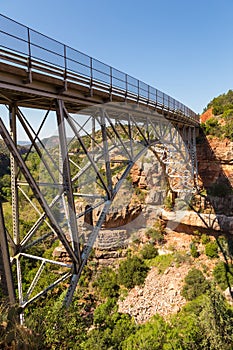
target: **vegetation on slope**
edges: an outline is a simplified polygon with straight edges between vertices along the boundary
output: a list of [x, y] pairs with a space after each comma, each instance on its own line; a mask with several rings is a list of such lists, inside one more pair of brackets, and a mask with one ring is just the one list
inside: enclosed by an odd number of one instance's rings
[[[226, 289], [230, 280], [232, 284], [232, 266], [219, 260], [220, 252], [217, 245], [206, 236], [200, 236], [201, 243], [197, 239], [190, 245], [190, 252], [173, 252], [163, 255], [158, 255], [158, 247], [165, 242], [164, 228], [156, 224], [144, 233], [148, 240], [144, 245], [140, 243], [136, 249], [129, 251], [127, 256], [118, 266], [99, 268], [94, 257], [89, 261], [81, 278], [78, 289], [70, 308], [66, 310], [61, 303], [64, 297], [62, 285], [48, 293], [47, 297], [36, 302], [25, 312], [26, 327], [19, 326], [16, 322], [11, 309], [7, 307], [2, 297], [0, 297], [1, 308], [0, 313], [0, 348], [11, 349], [18, 348], [41, 349], [114, 350], [154, 350], [158, 349], [171, 350], [189, 349], [198, 350], [228, 350], [232, 349], [233, 335], [233, 310], [222, 295], [220, 288]], [[147, 322], [143, 324], [136, 324], [134, 318], [118, 311], [118, 299], [124, 297], [127, 292], [136, 285], [143, 285], [148, 272], [152, 266], [157, 268], [162, 275], [169, 266], [181, 264], [188, 259], [192, 262], [190, 271], [184, 280], [182, 294], [187, 300], [186, 305], [176, 314], [165, 319], [160, 315], [155, 315]], [[213, 275], [207, 271], [205, 273], [195, 266], [195, 261], [199, 259], [201, 253], [206, 254], [213, 264], [217, 261]], [[24, 203], [20, 222], [22, 233], [30, 226], [33, 213], [29, 206]], [[36, 178], [38, 170], [38, 158], [32, 154], [28, 159], [28, 163]], [[24, 267], [27, 271], [28, 279], [36, 271], [38, 267], [28, 263]], [[52, 251], [57, 243], [47, 240], [46, 253], [38, 251], [42, 255]], [[225, 126], [216, 119], [219, 124], [208, 122], [209, 132], [216, 128]], [[52, 279], [48, 269], [41, 282], [45, 285]], [[10, 194], [2, 186], [2, 191], [6, 199], [10, 200]], [[3, 176], [10, 174], [7, 167], [7, 174], [1, 174], [0, 183], [7, 184]], [[27, 290], [30, 281], [24, 280], [23, 290]], [[227, 258], [232, 261], [232, 255], [229, 251]], [[10, 216], [7, 224], [10, 228]], [[202, 244], [203, 252], [199, 252]], [[226, 117], [223, 110], [222, 118]], [[232, 117], [228, 115], [226, 121]], [[29, 190], [28, 195], [33, 198]], [[40, 245], [35, 248], [41, 250]], [[46, 231], [46, 226], [41, 228]], [[49, 196], [53, 196], [52, 191]]]
[[208, 104], [206, 109], [212, 108], [212, 112], [214, 116], [207, 120], [202, 126], [206, 134], [206, 135], [210, 135], [215, 136], [221, 138], [227, 138], [233, 142], [233, 90], [229, 90], [226, 94], [223, 94], [215, 98]]

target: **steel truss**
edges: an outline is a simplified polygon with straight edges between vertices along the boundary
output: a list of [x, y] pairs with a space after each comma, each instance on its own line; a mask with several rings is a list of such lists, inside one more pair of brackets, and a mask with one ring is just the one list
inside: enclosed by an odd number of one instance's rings
[[[130, 104], [109, 103], [88, 108], [73, 116], [67, 111], [65, 103], [58, 99], [51, 102], [50, 108], [45, 112], [37, 131], [30, 123], [26, 113], [33, 113], [32, 109], [27, 111], [19, 108], [16, 103], [7, 102], [9, 111], [10, 132], [1, 118], [0, 120], [0, 133], [11, 154], [12, 225], [12, 231], [10, 235], [5, 229], [1, 231], [1, 250], [4, 262], [5, 275], [10, 276], [7, 281], [8, 293], [13, 301], [16, 290], [19, 301], [19, 306], [23, 309], [31, 303], [65, 280], [70, 280], [64, 303], [69, 305], [81, 274], [109, 211], [124, 185], [134, 164], [149, 150], [154, 154], [155, 160], [161, 164], [168, 188], [184, 199], [197, 184], [197, 173], [195, 135], [195, 126], [174, 125], [156, 112]], [[51, 119], [56, 130], [56, 142], [52, 147], [40, 136]], [[18, 143], [19, 130], [23, 131], [31, 143], [25, 154], [21, 153]], [[66, 259], [54, 256], [51, 249], [57, 242], [62, 246]], [[26, 218], [22, 216], [22, 206], [33, 209], [33, 217]], [[17, 289], [13, 284], [11, 267], [15, 263], [17, 274]], [[29, 270], [24, 271], [26, 259], [35, 270], [34, 276], [29, 276]], [[39, 161], [39, 170], [31, 168], [31, 157]], [[44, 286], [44, 277], [49, 273], [51, 277], [51, 283]], [[2, 271], [2, 281], [6, 280]]]

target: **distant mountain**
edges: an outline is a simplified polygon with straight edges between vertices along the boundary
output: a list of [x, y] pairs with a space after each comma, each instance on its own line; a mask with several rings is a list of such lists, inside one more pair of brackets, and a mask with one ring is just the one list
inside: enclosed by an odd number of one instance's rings
[[20, 146], [27, 146], [31, 145], [31, 142], [29, 141], [17, 141], [17, 144]]

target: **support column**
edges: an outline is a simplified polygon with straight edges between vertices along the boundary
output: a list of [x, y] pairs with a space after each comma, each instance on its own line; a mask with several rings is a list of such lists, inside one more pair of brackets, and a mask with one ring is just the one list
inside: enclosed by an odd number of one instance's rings
[[[17, 246], [20, 242], [19, 231], [19, 209], [18, 198], [17, 177], [17, 168], [18, 170], [17, 164], [12, 154], [13, 153], [10, 153], [11, 175], [11, 182], [12, 204], [12, 208], [13, 230], [13, 236], [14, 242]], [[17, 143], [16, 122], [16, 106], [14, 105], [9, 107], [9, 111], [10, 129], [11, 137], [16, 147], [17, 147]]]
[[11, 305], [15, 305], [16, 301], [15, 292], [13, 281], [12, 271], [11, 267], [9, 249], [8, 247], [6, 231], [5, 226], [3, 212], [2, 208], [2, 204], [0, 201], [0, 274], [2, 289], [3, 295], [7, 297]]
[[[19, 220], [19, 202], [18, 191], [17, 178], [18, 168], [17, 163], [12, 153], [10, 153], [11, 175], [11, 182], [12, 204], [12, 210], [13, 232], [13, 239], [17, 249], [20, 243]], [[10, 134], [13, 142], [17, 149], [17, 134], [16, 121], [17, 107], [15, 104], [9, 107]], [[17, 256], [16, 261], [17, 278], [18, 292], [19, 304], [21, 304], [23, 300], [22, 277], [21, 267], [20, 260], [19, 256]]]
[[95, 146], [95, 133], [96, 135], [95, 126], [95, 118], [96, 117], [92, 116], [92, 133], [91, 146], [91, 150], [93, 153]]
[[[67, 140], [65, 127], [65, 123], [63, 107], [63, 103], [60, 99], [57, 102], [57, 111], [56, 109], [58, 126], [59, 136], [60, 147], [62, 160], [63, 166], [62, 164], [63, 183], [64, 189], [67, 197], [68, 205], [69, 220], [70, 226], [72, 243], [75, 254], [78, 259], [79, 263], [81, 262], [80, 249], [79, 245], [78, 230], [74, 200], [72, 186], [70, 167], [68, 156]], [[75, 270], [77, 270], [78, 266], [74, 266]]]
[[[103, 144], [104, 154], [105, 163], [105, 167], [107, 182], [108, 189], [111, 197], [112, 197], [112, 190], [113, 192], [112, 183], [112, 177], [110, 165], [109, 151], [108, 147], [108, 143], [106, 125], [105, 116], [104, 111], [102, 111], [101, 120], [101, 127]], [[109, 199], [111, 199], [110, 197]]]

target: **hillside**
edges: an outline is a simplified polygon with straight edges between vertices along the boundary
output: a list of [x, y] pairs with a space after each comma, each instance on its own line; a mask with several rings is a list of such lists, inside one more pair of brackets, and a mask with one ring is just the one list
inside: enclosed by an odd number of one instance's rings
[[[232, 96], [231, 92], [218, 99], [211, 102], [202, 118], [203, 128], [207, 136], [200, 134], [197, 140], [198, 158], [200, 174], [199, 179], [200, 191], [191, 197], [190, 207], [184, 207], [177, 199], [174, 204], [166, 197], [162, 206], [153, 204], [157, 189], [151, 186], [152, 173], [157, 179], [161, 173], [151, 166], [151, 159], [148, 155], [134, 166], [128, 180], [135, 185], [131, 200], [127, 208], [120, 202], [108, 216], [82, 276], [72, 304], [68, 310], [63, 308], [62, 301], [66, 284], [57, 287], [44, 298], [33, 304], [25, 313], [26, 328], [12, 323], [11, 312], [1, 299], [0, 330], [0, 348], [12, 349], [16, 346], [33, 349], [124, 350], [155, 350], [159, 349], [170, 350], [190, 349], [199, 350], [231, 350], [233, 341], [233, 312], [230, 294], [233, 277], [233, 226], [232, 161], [233, 142], [229, 129], [232, 117], [228, 103]], [[68, 261], [62, 249], [53, 239], [46, 240], [45, 252], [41, 250], [41, 255], [47, 257], [51, 254], [59, 261]], [[20, 222], [22, 230], [32, 223], [33, 214], [30, 208], [23, 203], [22, 217]], [[39, 162], [38, 157], [32, 153], [27, 162], [37, 177]], [[9, 155], [3, 151], [2, 156], [5, 171], [0, 180], [9, 175]], [[28, 272], [24, 287], [27, 291], [29, 279], [38, 268], [32, 264], [24, 267]], [[54, 138], [46, 141], [55, 160], [57, 150], [53, 148], [56, 142]], [[41, 283], [46, 283], [51, 277], [47, 269]], [[9, 202], [3, 205], [9, 221]], [[78, 153], [78, 165], [84, 157], [83, 153]], [[83, 205], [79, 199], [76, 203], [77, 209]], [[73, 144], [71, 150], [78, 149], [78, 144]], [[6, 192], [6, 199], [10, 200], [10, 193]], [[42, 249], [39, 244], [36, 249]]]

